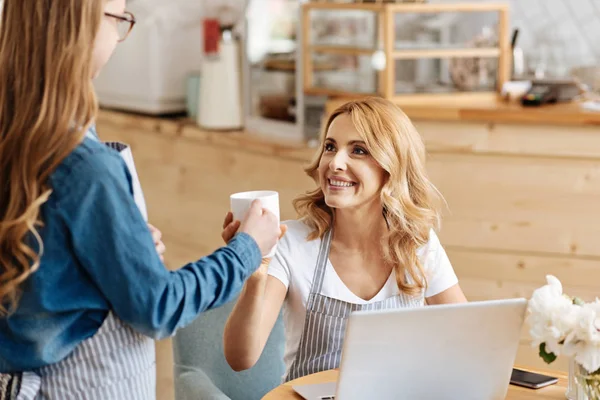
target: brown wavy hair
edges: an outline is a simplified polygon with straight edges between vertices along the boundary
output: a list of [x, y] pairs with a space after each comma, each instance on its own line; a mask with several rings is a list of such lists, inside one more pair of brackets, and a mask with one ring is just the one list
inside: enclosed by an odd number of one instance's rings
[[18, 304], [21, 284], [37, 270], [44, 249], [38, 230], [43, 224], [39, 209], [48, 199], [52, 191], [47, 182], [50, 175], [61, 162], [82, 140], [97, 111], [97, 103], [91, 79], [94, 42], [103, 14], [104, 0], [3, 0], [0, 30], [0, 179], [2, 185], [0, 192], [0, 317], [12, 313]]
[[[386, 260], [393, 264], [399, 289], [406, 294], [419, 295], [428, 284], [423, 267], [417, 255], [417, 250], [428, 242], [431, 230], [439, 228], [441, 216], [441, 208], [444, 203], [442, 196], [428, 178], [425, 166], [425, 147], [420, 136], [410, 120], [398, 106], [385, 99], [373, 97], [346, 103], [334, 111], [329, 117], [322, 132], [321, 145], [313, 160], [305, 169], [306, 173], [319, 184], [318, 167], [324, 150], [324, 140], [333, 121], [340, 115], [349, 115], [361, 138], [365, 141], [368, 152], [387, 173], [387, 179], [380, 193], [384, 217], [389, 228], [387, 235], [382, 240], [382, 249]], [[333, 222], [335, 213], [325, 202], [323, 190], [319, 187], [295, 199], [294, 206], [300, 218], [314, 230], [308, 235], [308, 240], [322, 238]]]

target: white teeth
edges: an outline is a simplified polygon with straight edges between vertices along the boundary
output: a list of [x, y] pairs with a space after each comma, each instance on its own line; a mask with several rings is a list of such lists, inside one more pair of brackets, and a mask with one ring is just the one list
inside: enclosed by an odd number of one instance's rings
[[354, 183], [341, 181], [331, 180], [330, 179], [330, 184], [331, 186], [342, 187], [349, 187], [354, 186]]

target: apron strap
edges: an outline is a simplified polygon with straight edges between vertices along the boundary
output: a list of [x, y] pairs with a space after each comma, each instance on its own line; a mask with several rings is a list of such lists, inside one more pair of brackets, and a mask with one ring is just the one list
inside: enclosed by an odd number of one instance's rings
[[[16, 398], [14, 389], [15, 381], [19, 379], [19, 374], [0, 373], [0, 400], [13, 400]], [[21, 386], [18, 384], [17, 382], [17, 386]]]
[[321, 293], [328, 261], [333, 231], [331, 227], [324, 235], [321, 241], [319, 252], [318, 254], [316, 266], [313, 278], [307, 307], [307, 311], [312, 311], [315, 304], [315, 296]]
[[10, 374], [0, 373], [0, 400], [34, 400], [39, 394], [41, 383], [41, 378], [36, 374], [32, 372], [20, 372]]
[[34, 372], [28, 371], [27, 372], [23, 372], [21, 376], [20, 389], [16, 400], [35, 400], [40, 392], [41, 386], [41, 377]]
[[112, 142], [108, 141], [110, 142], [104, 142], [105, 145], [114, 150], [115, 150], [120, 153], [121, 152], [129, 147], [127, 144], [120, 142]]
[[111, 142], [103, 142], [106, 146], [118, 152], [126, 163], [131, 177], [131, 182], [134, 199], [145, 221], [148, 222], [148, 212], [141, 184], [136, 169], [132, 153], [130, 146], [125, 143], [115, 141]]

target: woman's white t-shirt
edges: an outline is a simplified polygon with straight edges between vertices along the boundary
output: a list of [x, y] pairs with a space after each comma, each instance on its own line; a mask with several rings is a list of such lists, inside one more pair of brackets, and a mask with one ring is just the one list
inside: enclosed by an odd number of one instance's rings
[[[284, 358], [287, 374], [296, 355], [302, 333], [306, 315], [306, 308], [316, 265], [321, 239], [306, 240], [312, 229], [299, 220], [292, 220], [283, 222], [288, 227], [286, 235], [279, 242], [276, 253], [269, 266], [268, 274], [279, 280], [288, 288], [283, 307], [283, 313], [286, 341]], [[427, 276], [427, 288], [425, 292], [425, 298], [430, 297], [442, 292], [458, 283], [454, 270], [436, 234], [431, 230], [429, 242], [418, 250], [418, 255]], [[398, 294], [399, 290], [397, 286], [394, 271], [390, 276], [384, 286], [376, 296], [367, 301], [357, 296], [347, 288], [328, 260], [321, 294], [329, 297], [356, 304], [365, 304], [381, 301]]]

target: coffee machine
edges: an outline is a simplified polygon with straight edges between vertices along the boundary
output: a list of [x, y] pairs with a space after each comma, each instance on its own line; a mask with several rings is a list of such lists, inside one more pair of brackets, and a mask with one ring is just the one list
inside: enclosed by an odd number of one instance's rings
[[204, 128], [214, 130], [237, 130], [243, 128], [243, 120], [241, 78], [241, 61], [240, 40], [236, 30], [236, 23], [244, 12], [228, 6], [224, 6], [216, 10], [216, 17], [207, 18], [203, 21], [204, 31], [204, 43], [200, 82], [197, 118], [197, 124]]

